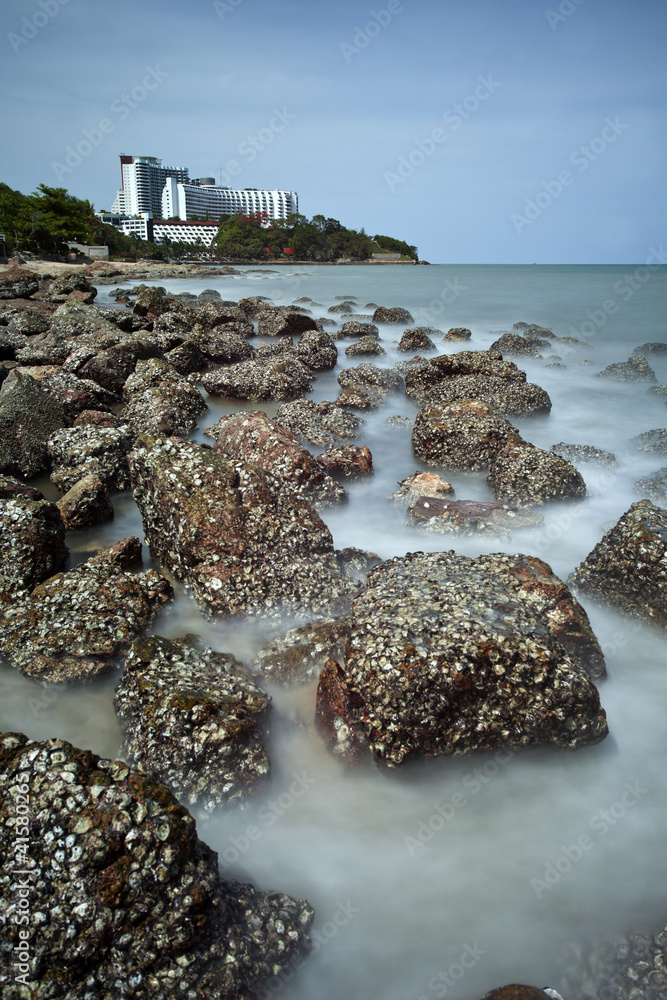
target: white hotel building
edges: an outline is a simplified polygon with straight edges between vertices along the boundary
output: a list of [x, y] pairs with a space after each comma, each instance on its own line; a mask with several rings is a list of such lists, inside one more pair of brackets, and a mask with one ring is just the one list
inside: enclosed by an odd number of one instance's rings
[[177, 168], [163, 167], [161, 159], [145, 156], [130, 156], [120, 155], [122, 185], [111, 208], [111, 213], [123, 216], [141, 216], [149, 212], [151, 217], [160, 217], [162, 213], [162, 195], [166, 179], [171, 178], [181, 181], [189, 182], [188, 168]]
[[174, 175], [166, 179], [163, 190], [161, 212], [163, 218], [177, 218], [183, 220], [189, 220], [196, 216], [203, 220], [206, 216], [217, 221], [221, 215], [264, 213], [271, 219], [284, 219], [291, 214], [298, 212], [298, 198], [296, 192], [283, 190], [233, 189], [228, 187], [216, 186], [213, 178], [205, 178], [192, 182], [182, 181]]

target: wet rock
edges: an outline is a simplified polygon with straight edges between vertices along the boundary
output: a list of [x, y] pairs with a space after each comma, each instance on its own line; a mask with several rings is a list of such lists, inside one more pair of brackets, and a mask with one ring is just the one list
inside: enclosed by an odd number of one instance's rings
[[336, 558], [341, 571], [358, 580], [363, 580], [370, 569], [382, 561], [376, 553], [367, 551], [354, 547], [347, 547], [341, 550], [336, 550]]
[[176, 438], [165, 440], [142, 435], [130, 456], [133, 490], [143, 519], [146, 536], [153, 557], [190, 584], [200, 609], [209, 616], [223, 615], [276, 617], [284, 614], [323, 615], [341, 612], [357, 587], [339, 572], [329, 531], [312, 507], [273, 477], [251, 465], [232, 461], [204, 447]]
[[655, 373], [646, 360], [642, 355], [633, 355], [626, 361], [609, 365], [602, 371], [598, 373], [598, 377], [607, 378], [615, 381], [630, 382], [658, 382]]
[[[383, 403], [388, 392], [401, 388], [402, 380], [399, 374], [389, 369], [381, 369], [367, 362], [348, 369], [342, 369], [338, 376], [337, 381], [344, 391], [337, 401], [337, 405], [356, 405], [365, 408], [376, 408]], [[360, 402], [356, 403], [351, 401], [356, 394]]]
[[411, 418], [397, 414], [389, 417], [385, 418], [384, 423], [390, 426], [399, 427], [405, 429], [412, 429], [414, 422]]
[[550, 447], [550, 451], [566, 459], [574, 464], [581, 463], [589, 463], [609, 467], [615, 467], [617, 463], [615, 456], [611, 453], [596, 448], [588, 445], [577, 445], [560, 442]]
[[158, 357], [162, 354], [162, 349], [155, 344], [148, 341], [135, 339], [128, 339], [122, 343], [104, 350], [98, 353], [79, 368], [77, 372], [80, 378], [91, 379], [115, 394], [120, 399], [126, 381], [134, 371], [138, 361]]
[[221, 297], [220, 292], [214, 289], [204, 289], [197, 297], [199, 302], [216, 302], [221, 301]]
[[639, 480], [634, 483], [634, 489], [655, 504], [662, 507], [667, 507], [667, 466], [659, 469], [646, 478]]
[[285, 686], [297, 683], [308, 683], [317, 678], [327, 659], [342, 657], [349, 634], [349, 617], [340, 616], [291, 629], [273, 641], [259, 652], [253, 664], [253, 671], [272, 683], [278, 683]]
[[93, 425], [101, 427], [116, 427], [118, 423], [116, 416], [112, 413], [109, 413], [96, 410], [83, 410], [76, 418], [73, 423], [73, 426], [84, 426]]
[[505, 419], [484, 403], [471, 399], [463, 399], [441, 406], [426, 406], [417, 414], [412, 435], [412, 444], [415, 455], [428, 464], [455, 470], [478, 470], [487, 468], [509, 439], [516, 436], [515, 428]]
[[414, 323], [414, 319], [408, 310], [398, 307], [393, 307], [389, 308], [380, 306], [375, 309], [372, 319], [373, 323], [398, 324], [402, 324], [406, 325]]
[[57, 507], [60, 512], [66, 531], [86, 528], [113, 520], [114, 512], [107, 487], [95, 474], [86, 475], [68, 491], [57, 503]]
[[110, 407], [116, 400], [115, 396], [93, 381], [82, 379], [58, 366], [35, 366], [28, 368], [18, 368], [13, 370], [7, 381], [6, 391], [19, 375], [32, 377], [50, 397], [62, 405], [65, 419], [68, 425], [72, 424], [81, 412], [88, 410], [99, 410], [106, 413], [111, 413]]
[[667, 396], [667, 385], [655, 385], [649, 387], [647, 391], [649, 393], [661, 396]]
[[0, 499], [0, 549], [2, 556], [0, 567], [0, 604], [28, 594], [36, 585], [64, 568], [69, 553], [65, 543], [65, 529], [57, 506], [43, 499], [36, 500], [20, 495], [10, 499]]
[[[358, 737], [360, 729], [373, 758], [395, 765], [414, 757], [459, 754], [499, 748], [519, 748], [548, 744], [572, 749], [602, 740], [608, 733], [597, 690], [588, 675], [604, 673], [603, 657], [583, 609], [547, 565], [533, 557], [500, 553], [472, 559], [451, 551], [442, 553], [413, 553], [384, 562], [368, 574], [365, 592], [352, 604], [351, 629], [343, 663], [321, 688], [318, 709], [320, 721], [325, 716], [319, 705], [330, 706], [323, 730], [331, 745], [337, 741], [336, 719]], [[334, 680], [332, 697], [325, 686]]]
[[11, 309], [0, 317], [0, 323], [6, 322], [8, 332], [17, 336], [26, 337], [46, 332], [50, 326], [50, 319], [36, 310], [28, 307]]
[[126, 403], [120, 415], [121, 421], [133, 428], [136, 433], [143, 431], [148, 433], [168, 435], [187, 433], [196, 427], [198, 418], [208, 411], [208, 407], [197, 388], [185, 382], [178, 372], [162, 359], [151, 359], [143, 361], [138, 361], [134, 372], [126, 381], [123, 391], [123, 396]]
[[367, 756], [367, 744], [363, 730], [356, 716], [352, 698], [344, 671], [335, 659], [330, 659], [325, 662], [319, 675], [316, 700], [315, 722], [330, 751], [337, 756], [348, 767], [355, 765]]
[[176, 347], [165, 353], [164, 358], [174, 369], [182, 375], [187, 375], [198, 371], [206, 367], [208, 362], [207, 358], [193, 341], [186, 341], [177, 347]]
[[331, 476], [341, 476], [347, 478], [357, 478], [373, 474], [373, 464], [371, 452], [367, 446], [358, 447], [351, 445], [332, 445], [316, 458], [317, 463]]
[[359, 341], [345, 348], [345, 353], [347, 357], [358, 356], [381, 356], [386, 354], [384, 349], [376, 338], [370, 337], [362, 337]]
[[491, 501], [481, 502], [469, 500], [446, 501], [442, 499], [422, 496], [409, 509], [408, 523], [433, 532], [471, 536], [480, 534], [504, 541], [509, 541], [514, 531], [543, 526], [544, 518], [535, 511], [502, 501]]
[[248, 462], [273, 475], [285, 486], [317, 508], [340, 504], [346, 500], [345, 491], [311, 453], [301, 445], [295, 435], [277, 421], [270, 419], [263, 411], [244, 411], [224, 416], [212, 427], [204, 432], [214, 440], [213, 451], [232, 461]]
[[484, 995], [480, 1000], [551, 1000], [564, 1000], [554, 989], [547, 991], [537, 988], [520, 984], [511, 984], [506, 986], [494, 989]]
[[386, 400], [386, 393], [380, 389], [374, 387], [361, 385], [351, 385], [342, 391], [337, 398], [336, 405], [340, 407], [349, 407], [362, 410], [369, 409], [371, 410], [378, 409], [384, 405]]
[[349, 314], [354, 312], [356, 308], [356, 303], [351, 301], [345, 301], [336, 304], [328, 308], [328, 314]]
[[68, 491], [86, 475], [95, 474], [111, 491], [122, 491], [130, 488], [127, 454], [133, 443], [136, 433], [125, 423], [113, 428], [89, 424], [58, 431], [49, 438], [48, 451], [53, 467], [50, 479], [61, 491]]
[[220, 806], [241, 801], [263, 789], [271, 776], [269, 759], [258, 730], [258, 724], [270, 706], [270, 699], [252, 680], [248, 672], [233, 656], [198, 647], [186, 638], [173, 640], [154, 635], [136, 639], [131, 647], [120, 683], [116, 690], [114, 704], [125, 731], [122, 753], [132, 762], [159, 779], [190, 804], [199, 803], [209, 812]]
[[415, 351], [430, 350], [436, 350], [436, 345], [428, 334], [437, 335], [442, 331], [429, 327], [415, 327], [405, 330], [398, 344], [397, 350], [401, 352], [410, 353]]
[[266, 309], [268, 303], [270, 305], [270, 300], [263, 296], [252, 296], [241, 299], [237, 304], [244, 314], [253, 318], [258, 316], [261, 311]]
[[47, 442], [53, 432], [65, 426], [65, 416], [62, 404], [47, 393], [34, 379], [19, 372], [10, 380], [5, 378], [0, 391], [0, 472], [15, 474], [30, 478], [45, 470], [49, 464]]
[[658, 354], [667, 352], [667, 343], [661, 342], [650, 342], [637, 347], [634, 349], [633, 354]]
[[295, 348], [296, 357], [303, 363], [313, 370], [318, 371], [328, 370], [334, 368], [337, 362], [338, 352], [334, 341], [328, 333], [313, 329], [305, 332], [300, 336]]
[[465, 341], [471, 339], [471, 331], [466, 328], [450, 328], [443, 338], [443, 341]]
[[341, 327], [337, 334], [338, 339], [342, 339], [350, 337], [377, 338], [379, 337], [378, 327], [371, 323], [356, 321], [358, 320], [347, 320]]
[[644, 499], [635, 503], [604, 536], [569, 578], [570, 585], [579, 592], [593, 598], [606, 605], [619, 608], [630, 615], [654, 623], [662, 628], [667, 628], [667, 510], [656, 506], [650, 500]]
[[453, 497], [455, 492], [453, 486], [434, 473], [418, 471], [398, 482], [399, 489], [387, 499], [398, 502], [406, 506], [412, 505], [421, 497], [443, 499], [449, 497]]
[[526, 338], [516, 333], [505, 333], [490, 346], [489, 350], [498, 352], [504, 356], [517, 357], [541, 358], [543, 356], [535, 348], [530, 345]]
[[299, 400], [283, 404], [278, 409], [276, 419], [282, 426], [288, 429], [294, 434], [316, 445], [324, 446], [357, 437], [363, 422], [362, 418], [329, 401], [317, 403], [311, 400]]
[[547, 452], [523, 440], [518, 434], [509, 438], [505, 444], [491, 459], [487, 481], [497, 499], [520, 504], [540, 504], [554, 501], [583, 499], [586, 495], [585, 481], [572, 463], [552, 452]]
[[44, 296], [46, 300], [53, 302], [65, 302], [73, 292], [84, 293], [78, 297], [78, 301], [88, 304], [93, 302], [97, 294], [97, 289], [93, 286], [85, 275], [80, 272], [73, 271], [62, 274], [52, 282]]
[[37, 489], [27, 485], [12, 477], [0, 475], [0, 500], [15, 499], [21, 497], [32, 500], [45, 500], [44, 495]]
[[662, 454], [667, 454], [667, 429], [661, 428], [647, 431], [631, 439], [630, 444], [637, 450], [642, 452]]
[[10, 267], [0, 275], [0, 300], [5, 299], [28, 298], [35, 294], [39, 289], [39, 283], [38, 276], [32, 272], [18, 267]]
[[258, 336], [275, 336], [299, 334], [311, 330], [318, 330], [317, 321], [310, 316], [296, 310], [285, 309], [267, 306], [258, 313]]
[[314, 375], [311, 369], [292, 357], [287, 356], [268, 360], [255, 359], [236, 364], [223, 369], [205, 373], [201, 380], [202, 385], [208, 393], [233, 398], [260, 401], [287, 401], [295, 399], [311, 391]]
[[566, 957], [569, 961], [559, 986], [565, 998], [581, 997], [587, 1000], [664, 1000], [667, 983], [667, 928], [663, 928], [654, 935], [632, 932], [623, 937], [604, 941], [591, 941], [584, 945], [570, 946]]
[[253, 350], [246, 337], [239, 334], [236, 329], [230, 329], [224, 326], [216, 327], [211, 330], [204, 330], [198, 323], [192, 330], [192, 342], [208, 364], [224, 364], [241, 362], [253, 357]]
[[0, 607], [0, 651], [11, 663], [28, 676], [44, 683], [59, 683], [65, 681], [86, 681], [112, 669], [114, 658], [124, 654], [134, 638], [149, 626], [161, 606], [171, 598], [172, 588], [168, 581], [154, 570], [137, 574], [128, 572], [123, 568], [136, 553], [115, 547], [99, 554], [68, 571], [51, 577], [39, 585], [26, 597], [8, 607]]
[[[30, 996], [40, 999], [125, 996], [134, 1000], [231, 1000], [256, 994], [262, 983], [294, 962], [307, 947], [313, 912], [308, 903], [273, 892], [259, 892], [251, 886], [220, 879], [217, 855], [198, 839], [193, 818], [162, 783], [120, 761], [107, 760], [57, 739], [34, 743], [19, 733], [0, 737], [0, 788], [4, 802], [11, 802], [27, 785], [32, 817], [29, 830], [30, 848], [23, 859], [33, 912], [42, 915], [30, 928]], [[6, 868], [0, 882], [6, 925], [5, 947], [10, 955], [20, 945], [19, 898], [12, 888], [16, 877]], [[9, 816], [0, 833], [2, 855], [15, 857], [16, 838], [21, 828]], [[7, 961], [2, 977], [3, 990], [15, 995], [15, 971]]]

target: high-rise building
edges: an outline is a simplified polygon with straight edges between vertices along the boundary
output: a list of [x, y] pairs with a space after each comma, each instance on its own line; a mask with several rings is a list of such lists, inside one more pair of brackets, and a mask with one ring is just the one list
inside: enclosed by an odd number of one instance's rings
[[139, 216], [145, 213], [150, 213], [152, 217], [162, 217], [162, 195], [166, 180], [170, 178], [187, 183], [189, 179], [188, 168], [180, 168], [162, 167], [162, 159], [146, 156], [132, 156], [120, 155], [122, 185], [111, 208], [111, 212], [126, 216]]
[[235, 189], [215, 185], [213, 178], [204, 178], [189, 183], [171, 175], [165, 182], [162, 198], [161, 214], [163, 218], [177, 218], [183, 220], [190, 220], [194, 217], [218, 220], [221, 215], [265, 213], [269, 219], [284, 219], [289, 215], [298, 212], [298, 198], [296, 192], [283, 190]]

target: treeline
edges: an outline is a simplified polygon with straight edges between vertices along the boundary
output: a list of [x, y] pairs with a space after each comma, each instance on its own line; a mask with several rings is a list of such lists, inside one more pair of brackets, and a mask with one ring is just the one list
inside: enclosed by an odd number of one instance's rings
[[378, 235], [371, 237], [363, 230], [359, 231], [345, 228], [338, 220], [317, 214], [311, 219], [299, 214], [292, 214], [284, 220], [271, 220], [260, 212], [249, 216], [238, 215], [222, 217], [214, 245], [223, 256], [230, 259], [275, 259], [290, 256], [296, 260], [333, 261], [342, 259], [365, 260], [377, 252], [397, 252], [410, 259], [417, 260], [417, 248], [397, 239]]

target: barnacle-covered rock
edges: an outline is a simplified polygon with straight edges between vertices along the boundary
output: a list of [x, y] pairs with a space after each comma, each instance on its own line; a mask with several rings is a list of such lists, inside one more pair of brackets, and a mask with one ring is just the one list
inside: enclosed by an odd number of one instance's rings
[[[348, 728], [353, 721], [376, 759], [396, 765], [411, 757], [459, 754], [502, 747], [550, 744], [572, 749], [602, 740], [607, 734], [605, 715], [590, 677], [604, 674], [604, 660], [584, 610], [546, 564], [532, 556], [497, 554], [469, 558], [452, 551], [441, 553], [413, 553], [384, 562], [368, 573], [365, 592], [352, 604], [350, 637], [335, 685], [337, 699], [347, 710], [333, 712]], [[331, 744], [337, 734], [325, 728], [325, 737]]]
[[654, 935], [632, 932], [624, 937], [602, 942], [592, 941], [583, 946], [569, 946], [564, 972], [559, 988], [566, 998], [580, 997], [584, 1000], [663, 1000], [667, 994], [667, 926]]
[[374, 337], [362, 337], [355, 343], [345, 348], [345, 353], [347, 357], [360, 356], [382, 356], [386, 354], [385, 350], [381, 345], [378, 338]]
[[465, 341], [471, 339], [471, 331], [467, 328], [462, 328], [450, 328], [443, 338], [443, 341]]
[[295, 310], [266, 305], [258, 312], [258, 336], [276, 336], [298, 334], [310, 330], [318, 330], [318, 324], [316, 320], [309, 316]]
[[167, 435], [187, 433], [196, 427], [198, 417], [208, 411], [208, 407], [197, 388], [191, 385], [164, 359], [139, 360], [134, 372], [127, 380], [123, 389], [124, 407], [120, 415], [121, 421], [133, 428], [136, 433], [144, 432]]
[[347, 320], [336, 334], [337, 339], [342, 339], [350, 337], [375, 338], [379, 337], [378, 327], [374, 324], [355, 320]]
[[57, 506], [43, 499], [37, 500], [18, 495], [14, 498], [0, 500], [0, 550], [2, 554], [0, 565], [0, 604], [28, 594], [37, 584], [63, 569], [67, 560], [68, 550], [65, 544], [65, 528]]
[[667, 507], [667, 466], [655, 471], [646, 478], [639, 480], [634, 483], [634, 490], [647, 498], [660, 507]]
[[375, 310], [372, 319], [373, 323], [398, 324], [402, 324], [406, 325], [415, 322], [409, 311], [400, 307], [388, 307], [378, 306]]
[[540, 358], [541, 356], [538, 350], [529, 343], [526, 338], [516, 333], [504, 333], [490, 346], [489, 350], [498, 352], [504, 356]]
[[346, 500], [346, 492], [331, 476], [326, 468], [305, 448], [301, 445], [293, 433], [278, 422], [269, 418], [263, 411], [242, 411], [235, 414], [221, 417], [213, 427], [207, 429], [205, 433], [214, 439], [213, 451], [233, 461], [245, 461], [273, 474], [284, 484], [317, 508], [340, 504]]
[[141, 511], [147, 540], [153, 557], [191, 585], [199, 607], [208, 615], [261, 616], [277, 617], [284, 613], [316, 615], [339, 613], [359, 587], [339, 572], [330, 532], [313, 508], [292, 490], [286, 490], [280, 480], [250, 464], [232, 461], [208, 448], [176, 438], [165, 440], [142, 434], [129, 458], [135, 497]]
[[134, 545], [119, 543], [69, 570], [51, 577], [39, 585], [27, 596], [8, 606], [0, 606], [0, 653], [25, 674], [44, 683], [87, 680], [111, 669], [114, 658], [123, 654], [136, 636], [150, 624], [161, 606], [172, 597], [171, 584], [153, 569], [138, 574], [131, 572], [141, 547], [137, 538]]
[[594, 598], [607, 605], [617, 607], [634, 616], [667, 628], [667, 510], [656, 506], [649, 500], [644, 499], [635, 503], [605, 535], [573, 573], [569, 580], [571, 586], [581, 593]]
[[63, 371], [61, 366], [36, 366], [13, 369], [6, 383], [5, 392], [9, 389], [14, 380], [20, 376], [28, 376], [34, 379], [47, 394], [62, 405], [67, 425], [72, 424], [80, 413], [89, 410], [97, 410], [109, 413], [111, 404], [116, 402], [115, 396], [93, 381], [79, 378], [71, 372]]
[[510, 984], [508, 985], [494, 989], [484, 995], [483, 1000], [564, 1000], [556, 991], [551, 989], [547, 992], [539, 988], [521, 984]]
[[447, 482], [435, 473], [418, 471], [398, 482], [399, 489], [387, 499], [409, 506], [416, 502], [420, 497], [442, 499], [454, 496], [455, 491], [451, 484]]
[[343, 391], [335, 402], [337, 406], [350, 406], [363, 409], [376, 409], [383, 405], [388, 392], [400, 388], [402, 380], [399, 374], [389, 369], [380, 369], [367, 361], [355, 367], [341, 370], [337, 380]]
[[91, 284], [86, 275], [78, 271], [62, 273], [52, 282], [44, 296], [48, 301], [57, 302], [65, 302], [73, 292], [84, 293], [79, 300], [91, 304], [97, 295], [97, 289]]
[[208, 393], [233, 398], [261, 401], [288, 401], [304, 395], [311, 390], [314, 377], [313, 371], [297, 359], [288, 355], [270, 359], [252, 359], [204, 374], [200, 382]]
[[309, 329], [301, 335], [295, 347], [295, 354], [299, 361], [316, 371], [328, 370], [334, 368], [337, 362], [338, 352], [333, 338], [327, 333], [317, 329]]
[[441, 335], [441, 331], [431, 327], [414, 327], [405, 330], [398, 344], [397, 350], [405, 353], [424, 350], [435, 350], [436, 346], [430, 336]]
[[350, 619], [346, 615], [327, 619], [288, 630], [285, 634], [277, 638], [259, 652], [254, 662], [253, 670], [268, 681], [285, 685], [296, 683], [307, 683], [318, 677], [320, 670], [330, 658], [341, 658], [349, 635]]
[[544, 526], [544, 517], [535, 511], [502, 501], [490, 501], [482, 502], [470, 500], [449, 501], [438, 498], [420, 496], [409, 510], [408, 522], [429, 531], [447, 534], [472, 535], [482, 534], [504, 541], [509, 540], [513, 532], [523, 529]]
[[18, 497], [24, 497], [33, 500], [44, 500], [45, 498], [41, 492], [35, 488], [27, 485], [12, 477], [0, 475], [0, 499], [14, 499]]
[[488, 483], [497, 499], [519, 504], [542, 503], [554, 501], [583, 499], [586, 495], [585, 481], [572, 463], [556, 454], [536, 447], [516, 434], [508, 438], [504, 446], [492, 456], [489, 469]]
[[85, 476], [68, 491], [57, 503], [64, 525], [66, 530], [82, 529], [113, 520], [114, 512], [107, 487], [94, 473]]
[[317, 445], [324, 446], [337, 443], [346, 439], [353, 439], [358, 436], [363, 418], [329, 401], [317, 403], [311, 400], [298, 400], [280, 405], [275, 419], [295, 435]]
[[658, 428], [644, 432], [630, 440], [630, 444], [639, 451], [648, 453], [667, 454], [667, 428]]
[[[10, 733], [0, 737], [0, 788], [4, 821], [0, 825], [0, 854], [15, 861], [0, 874], [0, 895], [4, 926], [0, 978], [3, 997], [19, 997], [16, 974], [26, 973], [25, 995], [41, 1000], [125, 997], [130, 1000], [233, 1000], [255, 994], [263, 982], [279, 972], [308, 948], [313, 911], [305, 901], [220, 879], [216, 854], [198, 839], [192, 816], [160, 781], [119, 761], [108, 760], [58, 739], [34, 743], [21, 734]], [[16, 892], [17, 868], [30, 893], [29, 961], [20, 969], [13, 965], [21, 944], [21, 895]], [[25, 801], [30, 803], [28, 815], [16, 808]]]
[[88, 424], [59, 430], [48, 439], [48, 451], [53, 467], [50, 480], [61, 490], [68, 491], [86, 475], [95, 474], [109, 489], [122, 491], [130, 488], [127, 455], [136, 436], [130, 425], [122, 424], [116, 427], [110, 427]]
[[10, 267], [0, 275], [0, 300], [5, 299], [28, 298], [35, 294], [39, 289], [39, 282], [38, 277], [35, 273], [21, 267]]
[[611, 453], [599, 449], [589, 445], [583, 445], [569, 444], [560, 442], [551, 446], [549, 450], [574, 464], [583, 463], [588, 463], [610, 467], [615, 467], [617, 463], [615, 456]]
[[18, 372], [12, 379], [5, 379], [0, 390], [0, 472], [21, 475], [29, 478], [48, 468], [49, 460], [47, 441], [54, 432], [66, 425], [63, 405], [47, 393], [33, 378]]
[[98, 352], [81, 366], [76, 372], [80, 378], [86, 378], [98, 383], [120, 398], [125, 383], [134, 370], [138, 361], [160, 356], [163, 352], [162, 348], [154, 342], [147, 339], [130, 338]]
[[478, 470], [487, 468], [509, 439], [518, 436], [515, 428], [503, 417], [486, 404], [473, 399], [462, 399], [445, 405], [428, 405], [421, 409], [416, 417], [412, 435], [412, 444], [415, 455], [429, 464], [455, 470]]
[[626, 361], [608, 365], [605, 369], [598, 373], [598, 377], [625, 382], [647, 382], [658, 383], [655, 373], [642, 354], [633, 355]]
[[125, 730], [123, 754], [144, 770], [153, 774], [190, 803], [200, 803], [208, 812], [223, 804], [240, 801], [262, 789], [270, 777], [269, 759], [258, 730], [258, 723], [270, 705], [270, 699], [252, 680], [245, 667], [230, 655], [199, 647], [189, 637], [173, 640], [154, 635], [136, 639], [131, 647], [120, 683], [116, 690], [114, 703]]
[[331, 476], [341, 476], [347, 478], [356, 478], [371, 475], [373, 471], [373, 465], [372, 454], [367, 446], [358, 447], [353, 445], [329, 446], [322, 454], [317, 456], [316, 460], [319, 466]]

